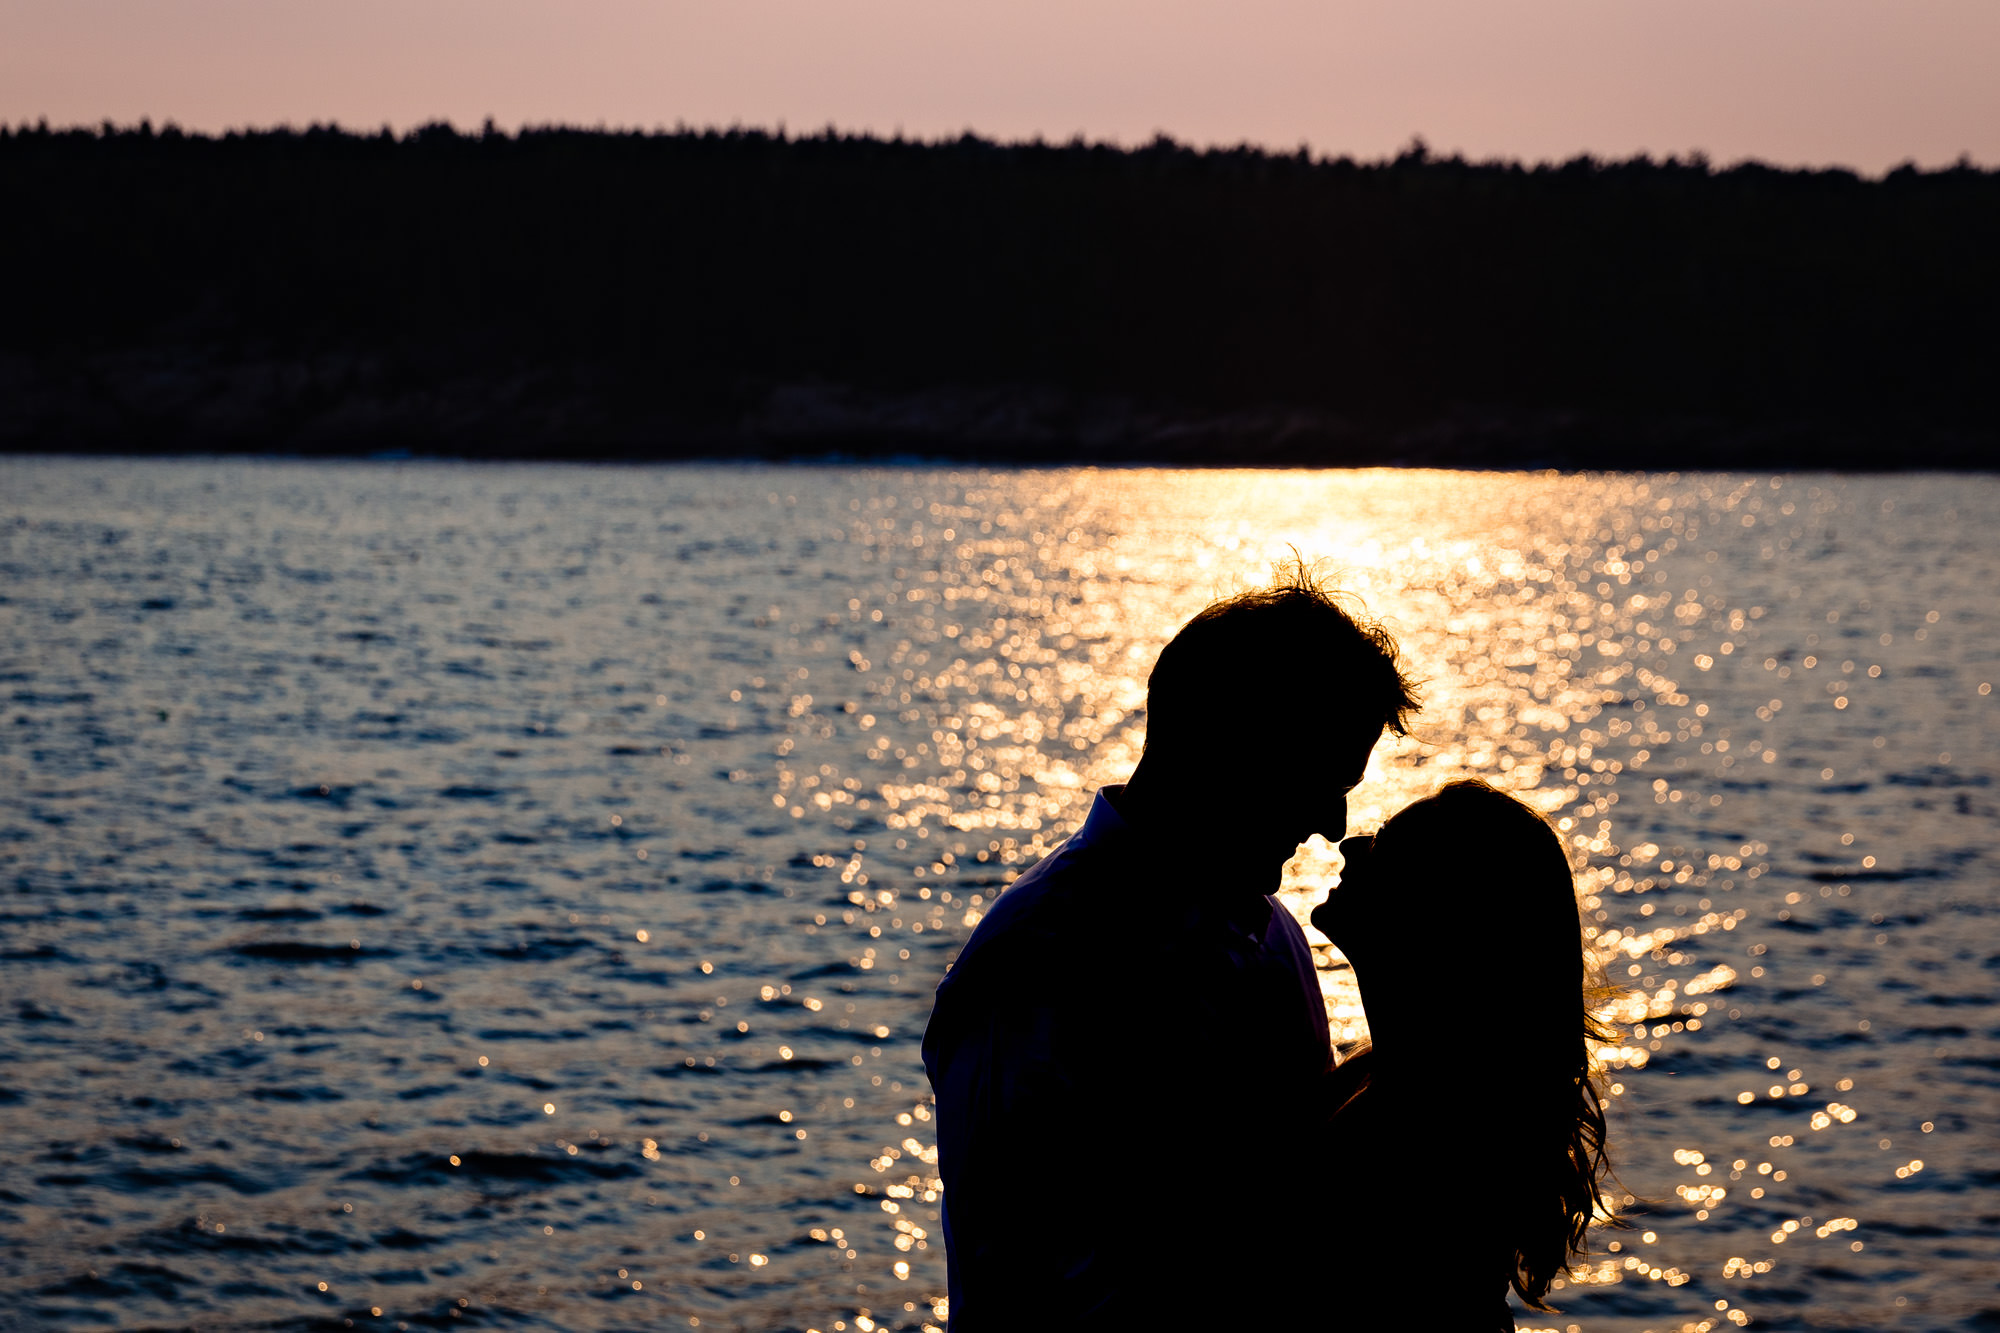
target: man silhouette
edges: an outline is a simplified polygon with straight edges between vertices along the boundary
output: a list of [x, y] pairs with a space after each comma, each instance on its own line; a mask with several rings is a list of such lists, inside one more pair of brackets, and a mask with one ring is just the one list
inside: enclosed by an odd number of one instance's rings
[[1344, 836], [1346, 800], [1384, 729], [1401, 732], [1416, 702], [1387, 633], [1346, 613], [1301, 568], [1275, 586], [1229, 598], [1202, 611], [1163, 650], [1148, 681], [1147, 746], [1128, 783], [1099, 791], [1082, 828], [996, 900], [939, 987], [923, 1050], [936, 1101], [953, 1333], [1076, 1326], [1137, 1318], [1179, 1326], [1215, 1313], [1277, 1309], [1282, 1297], [1262, 1298], [1253, 1270], [1289, 1168], [1283, 1130], [1331, 1059], [1325, 1011], [1308, 944], [1290, 914], [1271, 895], [1297, 845], [1311, 835]]

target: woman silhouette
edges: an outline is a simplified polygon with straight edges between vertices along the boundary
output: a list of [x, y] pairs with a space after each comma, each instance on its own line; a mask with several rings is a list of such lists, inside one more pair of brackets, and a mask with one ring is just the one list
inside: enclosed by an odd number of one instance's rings
[[[1327, 1076], [1316, 1115], [1318, 1194], [1332, 1216], [1316, 1240], [1318, 1268], [1341, 1274], [1345, 1290], [1321, 1296], [1355, 1315], [1355, 1299], [1406, 1276], [1419, 1323], [1432, 1329], [1513, 1329], [1506, 1288], [1539, 1311], [1552, 1282], [1582, 1250], [1588, 1225], [1603, 1214], [1605, 1114], [1590, 1071], [1587, 1040], [1604, 1035], [1587, 1009], [1586, 975], [1570, 866], [1561, 840], [1531, 807], [1479, 781], [1459, 781], [1397, 813], [1374, 836], [1345, 839], [1342, 883], [1311, 918], [1353, 964], [1373, 1040]], [[1453, 944], [1486, 962], [1449, 988], [1424, 960]], [[1442, 1222], [1460, 1230], [1448, 1254], [1415, 1264], [1415, 1238], [1436, 1236]]]

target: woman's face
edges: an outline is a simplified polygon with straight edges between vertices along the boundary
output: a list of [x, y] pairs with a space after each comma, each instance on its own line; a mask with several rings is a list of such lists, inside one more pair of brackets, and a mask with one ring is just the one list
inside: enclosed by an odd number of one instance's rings
[[1390, 857], [1385, 857], [1375, 835], [1360, 835], [1342, 840], [1339, 845], [1344, 863], [1339, 885], [1312, 914], [1311, 920], [1352, 962], [1357, 952], [1368, 953], [1374, 942], [1384, 936], [1390, 925], [1388, 918], [1395, 875]]

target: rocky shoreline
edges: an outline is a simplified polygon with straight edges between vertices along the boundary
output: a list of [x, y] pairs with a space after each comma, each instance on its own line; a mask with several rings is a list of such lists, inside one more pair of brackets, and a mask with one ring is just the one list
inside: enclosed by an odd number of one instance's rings
[[823, 383], [741, 384], [692, 392], [623, 368], [505, 364], [417, 368], [361, 353], [291, 356], [178, 347], [59, 358], [0, 357], [0, 452], [258, 454], [362, 457], [387, 454], [477, 460], [649, 460], [921, 457], [998, 463], [1206, 466], [1427, 466], [1584, 469], [1665, 468], [1992, 469], [2000, 465], [2000, 441], [1992, 434], [1922, 420], [1647, 418], [1441, 405], [1431, 412], [1347, 415], [1312, 406], [1253, 404], [1218, 409], [1015, 385], [882, 389]]

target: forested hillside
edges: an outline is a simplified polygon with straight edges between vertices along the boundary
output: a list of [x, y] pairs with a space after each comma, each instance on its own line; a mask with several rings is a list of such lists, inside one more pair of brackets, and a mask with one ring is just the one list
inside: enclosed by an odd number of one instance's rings
[[175, 449], [647, 457], [886, 451], [1052, 459], [1549, 462], [1603, 466], [1744, 462], [1986, 466], [2000, 456], [2000, 174], [1968, 167], [1883, 177], [1676, 161], [1474, 164], [1413, 151], [1379, 164], [1157, 143], [1144, 148], [710, 133], [272, 131], [214, 137], [111, 128], [0, 131], [0, 240], [12, 262], [0, 326], [0, 448]]

